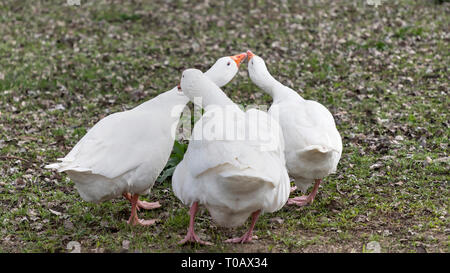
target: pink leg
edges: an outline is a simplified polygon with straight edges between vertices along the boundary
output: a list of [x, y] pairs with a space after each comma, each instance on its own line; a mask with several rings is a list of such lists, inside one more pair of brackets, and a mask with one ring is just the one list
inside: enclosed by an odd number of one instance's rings
[[191, 207], [190, 210], [190, 221], [189, 225], [188, 232], [184, 239], [179, 242], [179, 244], [184, 244], [188, 242], [191, 242], [206, 245], [212, 245], [212, 243], [205, 241], [202, 240], [195, 234], [194, 229], [195, 216], [198, 209], [198, 202], [194, 202]]
[[[161, 207], [160, 203], [158, 202], [149, 202], [138, 200], [137, 203], [137, 210], [140, 211], [140, 208], [148, 210], [153, 209], [155, 209]], [[128, 201], [129, 199], [130, 203], [132, 198], [130, 193], [124, 193], [123, 195]]]
[[252, 213], [252, 222], [250, 227], [248, 231], [241, 237], [229, 239], [224, 242], [231, 243], [244, 243], [252, 241], [253, 238], [252, 233], [257, 220], [261, 211], [262, 210], [259, 210]]
[[308, 204], [310, 203], [312, 204], [317, 193], [319, 186], [321, 182], [321, 179], [317, 179], [316, 178], [314, 187], [311, 193], [307, 196], [302, 196], [289, 199], [288, 202], [289, 205], [294, 204], [299, 206], [303, 206]]
[[154, 224], [156, 221], [156, 219], [146, 220], [139, 219], [137, 215], [137, 205], [139, 196], [138, 194], [134, 194], [131, 198], [132, 207], [131, 211], [131, 215], [127, 223], [134, 226], [135, 225], [144, 225], [142, 226], [150, 225]]

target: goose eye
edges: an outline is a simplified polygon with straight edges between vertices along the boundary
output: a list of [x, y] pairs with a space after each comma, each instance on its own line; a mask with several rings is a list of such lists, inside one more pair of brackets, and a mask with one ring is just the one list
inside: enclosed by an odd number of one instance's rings
[[230, 62], [228, 62], [227, 65], [228, 67], [230, 64]]

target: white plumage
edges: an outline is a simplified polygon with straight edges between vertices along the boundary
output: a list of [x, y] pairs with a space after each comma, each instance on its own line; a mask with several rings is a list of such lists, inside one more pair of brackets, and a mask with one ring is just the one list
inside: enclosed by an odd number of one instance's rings
[[288, 170], [291, 175], [296, 179], [296, 185], [304, 192], [314, 181], [314, 179], [320, 179], [330, 174], [335, 172], [342, 152], [342, 144], [340, 135], [336, 128], [332, 115], [324, 106], [314, 101], [302, 99], [295, 91], [296, 99], [292, 98], [286, 99], [272, 105], [268, 112], [275, 116], [275, 112], [279, 113], [279, 121], [282, 128], [285, 139], [286, 148], [285, 152]]
[[[175, 137], [175, 130], [182, 111], [189, 99], [181, 93], [179, 93], [176, 87], [130, 110], [109, 115], [98, 122], [87, 133], [64, 158], [60, 158], [58, 163], [47, 165], [46, 168], [54, 169], [60, 172], [66, 172], [73, 181], [81, 197], [86, 201], [99, 202], [124, 195], [133, 203], [131, 222], [145, 224], [146, 222], [140, 221], [134, 213], [134, 205], [146, 208], [144, 202], [138, 201], [138, 196], [149, 192], [158, 176], [166, 164], [171, 152]], [[226, 84], [233, 78], [238, 69], [233, 56], [221, 58], [204, 74], [220, 85]], [[127, 193], [133, 193], [135, 205], [131, 197], [127, 197]], [[160, 206], [157, 204], [149, 208]]]
[[[65, 171], [73, 181], [82, 198], [86, 201], [95, 202], [101, 202], [121, 195], [126, 192], [142, 195], [147, 193], [164, 167], [170, 155], [174, 140], [173, 124], [177, 124], [183, 107], [188, 101], [187, 97], [180, 95], [176, 87], [146, 102], [131, 110], [115, 113], [104, 118], [92, 127], [87, 133], [64, 158], [59, 159], [60, 163], [51, 164], [45, 167], [56, 169], [60, 172]], [[172, 109], [177, 110], [172, 113]]]
[[[257, 212], [273, 212], [280, 209], [286, 202], [289, 196], [289, 179], [285, 165], [283, 150], [284, 146], [282, 133], [277, 122], [264, 112], [253, 109], [243, 113], [220, 89], [205, 77], [199, 70], [190, 69], [183, 72], [181, 83], [181, 89], [193, 102], [195, 97], [201, 97], [205, 111], [201, 119], [195, 124], [191, 140], [184, 158], [177, 167], [172, 178], [173, 189], [176, 196], [185, 204], [190, 206], [202, 204], [207, 208], [215, 222], [222, 226], [230, 227], [242, 225], [251, 214]], [[182, 242], [191, 241], [200, 242], [194, 237], [193, 221], [186, 237]], [[231, 240], [235, 242], [245, 242], [251, 240], [251, 230], [241, 238]], [[256, 221], [257, 215], [252, 219]]]
[[[341, 156], [342, 150], [342, 142], [341, 137], [336, 127], [334, 119], [328, 109], [321, 104], [315, 101], [303, 99], [299, 94], [290, 88], [283, 85], [272, 77], [268, 71], [263, 59], [248, 51], [247, 54], [249, 58], [248, 70], [251, 80], [264, 91], [273, 97], [273, 103], [269, 110], [271, 116], [278, 120], [283, 132], [285, 143], [285, 148], [286, 164], [290, 175], [295, 179], [295, 183], [298, 188], [304, 192], [316, 181], [316, 187], [320, 183], [320, 179], [336, 171], [337, 165]], [[312, 202], [317, 188], [315, 187], [312, 194], [307, 201], [305, 196], [292, 199], [292, 202], [299, 205], [303, 205], [308, 202]]]
[[[260, 209], [264, 212], [273, 212], [281, 208], [287, 200], [289, 193], [289, 179], [285, 170], [282, 139], [275, 135], [271, 135], [272, 140], [280, 141], [266, 146], [259, 141], [250, 141], [230, 139], [225, 139], [221, 133], [213, 136], [209, 139], [197, 140], [191, 140], [184, 158], [176, 168], [172, 179], [174, 194], [185, 204], [190, 206], [196, 201], [206, 206], [213, 218], [219, 225], [229, 227], [242, 225], [252, 212]], [[238, 132], [244, 132], [248, 124], [259, 121], [251, 117], [257, 116], [251, 112], [258, 112], [260, 126], [255, 126], [260, 131], [265, 131], [268, 115], [258, 110], [250, 110], [245, 113], [238, 109], [230, 109], [226, 112], [235, 112], [236, 123], [241, 122]], [[196, 124], [193, 132], [206, 128], [210, 128], [223, 126], [223, 120], [213, 116], [221, 116], [224, 109], [219, 106], [214, 109], [208, 109], [203, 116]]]

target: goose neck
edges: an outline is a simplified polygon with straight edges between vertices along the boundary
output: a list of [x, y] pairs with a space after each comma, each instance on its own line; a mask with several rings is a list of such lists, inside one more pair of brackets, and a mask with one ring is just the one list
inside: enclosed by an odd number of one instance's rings
[[218, 106], [222, 107], [226, 106], [235, 105], [235, 104], [232, 100], [228, 98], [224, 92], [220, 90], [216, 90], [218, 91], [208, 93], [200, 98], [198, 98], [202, 100], [201, 103], [204, 108], [212, 106]]
[[285, 86], [275, 79], [270, 75], [264, 79], [263, 83], [261, 83], [260, 88], [268, 94], [275, 100], [279, 99], [285, 95], [284, 93]]

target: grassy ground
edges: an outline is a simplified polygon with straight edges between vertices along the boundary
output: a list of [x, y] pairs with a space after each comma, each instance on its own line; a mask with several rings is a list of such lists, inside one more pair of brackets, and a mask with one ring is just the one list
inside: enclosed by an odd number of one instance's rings
[[[125, 1], [81, 1], [81, 6], [67, 6], [64, 1], [26, 1], [20, 6], [13, 0], [0, 1], [0, 252], [66, 252], [69, 241], [79, 242], [83, 252], [121, 251], [164, 252], [365, 252], [370, 241], [380, 242], [382, 252], [449, 252], [449, 161], [448, 152], [449, 118], [449, 3], [438, 4], [433, 1], [384, 1], [377, 8], [358, 1], [285, 1], [278, 5], [257, 1], [208, 1]], [[201, 237], [214, 242], [214, 246], [178, 246], [177, 242], [186, 234], [189, 210], [173, 195], [169, 179], [156, 185], [146, 200], [160, 200], [161, 209], [139, 213], [142, 218], [159, 218], [160, 222], [150, 227], [128, 227], [125, 222], [130, 212], [130, 204], [121, 198], [96, 205], [82, 201], [67, 175], [44, 170], [43, 166], [66, 154], [91, 126], [107, 114], [131, 108], [174, 86], [179, 80], [181, 70], [191, 67], [206, 69], [219, 57], [241, 52], [249, 48], [265, 59], [272, 74], [285, 84], [299, 91], [305, 98], [319, 101], [331, 110], [343, 137], [344, 149], [337, 174], [325, 178], [314, 205], [302, 208], [286, 206], [276, 213], [263, 215], [255, 226], [258, 240], [246, 245], [222, 244], [223, 239], [243, 234], [248, 225], [232, 230], [214, 226], [207, 211], [200, 211], [196, 228]], [[235, 102], [269, 104], [271, 100], [249, 81], [244, 63], [238, 76], [224, 89]]]

